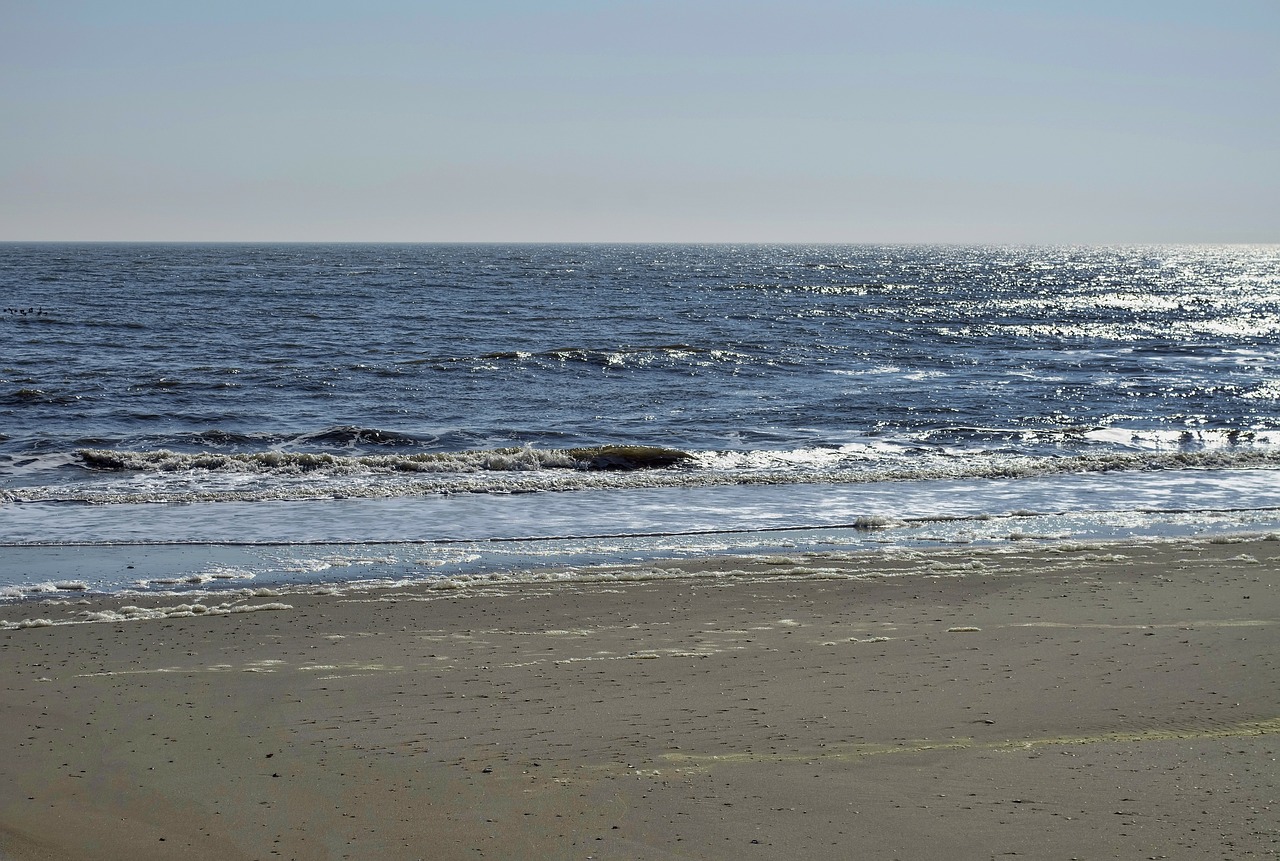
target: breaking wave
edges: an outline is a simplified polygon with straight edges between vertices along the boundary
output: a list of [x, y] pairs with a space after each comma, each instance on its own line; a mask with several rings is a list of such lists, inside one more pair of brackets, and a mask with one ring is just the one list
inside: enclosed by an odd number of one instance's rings
[[563, 449], [507, 448], [446, 453], [347, 456], [328, 453], [274, 451], [247, 453], [184, 453], [165, 450], [138, 452], [81, 448], [75, 455], [82, 465], [92, 470], [159, 472], [202, 471], [292, 475], [341, 475], [391, 473], [454, 473], [565, 470], [625, 471], [675, 466], [691, 458], [690, 454], [675, 449], [645, 446], [606, 445], [602, 446]]
[[343, 498], [382, 498], [464, 493], [517, 493], [656, 488], [688, 488], [739, 485], [835, 484], [953, 480], [993, 480], [1143, 471], [1280, 469], [1280, 449], [1270, 447], [1168, 452], [1136, 451], [1049, 456], [1018, 455], [996, 452], [904, 451], [872, 458], [863, 450], [807, 449], [788, 452], [690, 452], [650, 446], [603, 446], [571, 449], [516, 448], [427, 454], [347, 456], [323, 453], [266, 452], [233, 454], [144, 451], [80, 450], [77, 463], [99, 477], [95, 482], [15, 487], [0, 491], [0, 503], [59, 502], [91, 504], [221, 502], [248, 502]]

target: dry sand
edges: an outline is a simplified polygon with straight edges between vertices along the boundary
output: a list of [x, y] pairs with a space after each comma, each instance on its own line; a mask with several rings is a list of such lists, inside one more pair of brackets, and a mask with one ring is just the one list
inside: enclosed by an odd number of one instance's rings
[[[702, 576], [657, 580], [476, 585], [452, 591], [414, 587], [340, 596], [307, 594], [210, 600], [242, 607], [287, 604], [289, 609], [0, 630], [0, 856], [22, 859], [521, 858], [696, 859], [857, 858], [1253, 858], [1280, 853], [1280, 541], [1034, 549], [1025, 545], [890, 557], [729, 560], [684, 565]], [[96, 599], [87, 604], [25, 604], [0, 608], [0, 620], [66, 619], [124, 604]], [[144, 606], [172, 609], [181, 599], [152, 597]]]

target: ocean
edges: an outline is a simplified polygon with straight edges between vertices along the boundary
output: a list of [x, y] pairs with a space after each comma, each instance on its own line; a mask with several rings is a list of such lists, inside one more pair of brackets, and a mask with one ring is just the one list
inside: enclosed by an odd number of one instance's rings
[[572, 581], [595, 565], [725, 553], [889, 553], [942, 544], [1094, 541], [1120, 538], [1272, 532], [1280, 528], [1280, 246], [1037, 247], [726, 245], [28, 244], [0, 244], [0, 600], [73, 592], [186, 591], [516, 577], [534, 569]]

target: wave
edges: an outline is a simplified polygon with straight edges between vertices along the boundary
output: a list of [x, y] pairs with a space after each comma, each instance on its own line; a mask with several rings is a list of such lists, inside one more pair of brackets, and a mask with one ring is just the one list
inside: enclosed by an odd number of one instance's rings
[[921, 481], [1010, 480], [1107, 473], [1194, 470], [1280, 470], [1280, 450], [1261, 448], [1184, 452], [1129, 452], [1050, 456], [1012, 455], [996, 452], [955, 453], [907, 451], [870, 460], [864, 451], [840, 460], [831, 449], [765, 453], [691, 452], [647, 446], [603, 446], [577, 449], [502, 449], [432, 454], [360, 456], [281, 452], [245, 454], [185, 454], [166, 451], [141, 452], [88, 450], [77, 452], [77, 464], [95, 474], [114, 473], [119, 477], [94, 482], [23, 486], [0, 490], [0, 503], [138, 504], [143, 503], [252, 502], [347, 498], [382, 498], [468, 493], [506, 494], [617, 489], [691, 488], [742, 485], [826, 484], [837, 485]]
[[263, 435], [248, 434], [214, 428], [208, 430], [179, 435], [179, 439], [191, 445], [214, 446], [244, 445], [256, 443], [260, 443], [264, 439]]
[[0, 405], [9, 406], [34, 405], [47, 405], [64, 406], [74, 404], [81, 400], [80, 396], [51, 393], [38, 388], [23, 387], [0, 397]]
[[392, 431], [386, 431], [375, 428], [366, 428], [355, 426], [339, 426], [309, 434], [305, 434], [295, 439], [300, 443], [352, 446], [352, 445], [371, 444], [390, 447], [417, 445], [421, 444], [421, 440], [411, 435]]
[[343, 425], [305, 433], [244, 432], [217, 428], [159, 436], [146, 436], [129, 440], [120, 438], [86, 437], [75, 441], [81, 450], [105, 450], [115, 446], [137, 444], [158, 446], [167, 451], [170, 444], [185, 449], [261, 449], [268, 446], [285, 446], [343, 448], [358, 448], [363, 446], [396, 447], [420, 446], [436, 440], [433, 436], [425, 438], [406, 433], [348, 425]]
[[499, 350], [472, 356], [458, 356], [446, 358], [423, 358], [407, 360], [399, 364], [408, 365], [429, 365], [441, 370], [470, 367], [492, 367], [499, 363], [527, 364], [536, 363], [561, 365], [584, 364], [596, 367], [614, 369], [650, 366], [656, 363], [692, 361], [696, 364], [741, 361], [746, 356], [731, 350], [711, 348], [682, 343], [649, 345], [625, 345], [599, 348], [571, 346], [533, 351], [517, 350]]
[[[183, 453], [166, 450], [136, 452], [84, 448], [76, 452], [77, 461], [89, 469], [110, 471], [173, 472], [203, 471], [292, 475], [337, 475], [429, 472], [452, 473], [564, 470], [626, 471], [674, 466], [693, 457], [689, 453], [674, 449], [648, 446], [607, 445], [564, 449], [505, 448], [444, 453], [348, 456], [325, 453], [273, 451], [249, 453]], [[366, 439], [360, 429], [340, 429], [312, 439], [330, 442], [340, 439]]]

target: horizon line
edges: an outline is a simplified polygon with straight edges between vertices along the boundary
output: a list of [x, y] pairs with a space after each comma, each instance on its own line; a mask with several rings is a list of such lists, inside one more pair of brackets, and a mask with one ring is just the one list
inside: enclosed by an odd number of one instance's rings
[[340, 245], [563, 245], [586, 246], [624, 245], [715, 246], [894, 246], [1008, 247], [1144, 247], [1207, 246], [1280, 246], [1280, 240], [1165, 240], [1143, 241], [1114, 240], [1100, 241], [1044, 240], [721, 240], [577, 240], [573, 239], [533, 240], [476, 239], [470, 240], [447, 239], [443, 240], [308, 239], [0, 239], [0, 245]]

